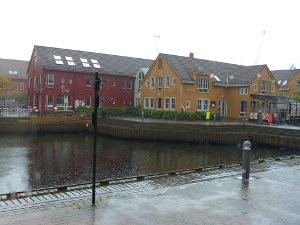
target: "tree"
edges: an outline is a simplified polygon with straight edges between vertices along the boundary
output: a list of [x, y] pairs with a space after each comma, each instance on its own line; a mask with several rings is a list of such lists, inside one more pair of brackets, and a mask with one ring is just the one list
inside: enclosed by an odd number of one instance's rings
[[0, 74], [0, 94], [3, 94], [4, 93], [4, 89], [8, 89], [8, 90], [12, 89], [13, 85], [13, 81], [5, 76], [4, 74]]

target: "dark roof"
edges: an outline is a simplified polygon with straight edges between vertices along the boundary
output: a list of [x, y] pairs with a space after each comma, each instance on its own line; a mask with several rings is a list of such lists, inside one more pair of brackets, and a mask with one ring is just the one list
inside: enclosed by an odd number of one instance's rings
[[280, 89], [287, 89], [289, 85], [287, 81], [300, 70], [298, 69], [294, 69], [296, 70], [277, 70], [271, 71], [275, 78], [277, 77], [278, 79], [278, 83], [280, 87]]
[[0, 57], [0, 73], [6, 75], [6, 77], [10, 78], [27, 79], [27, 70], [29, 62], [27, 61], [18, 60], [6, 59], [1, 59]]
[[[40, 60], [44, 68], [53, 69], [66, 70], [77, 71], [96, 72], [110, 74], [117, 74], [135, 76], [139, 69], [145, 67], [149, 67], [153, 64], [153, 60], [121, 56], [90, 52], [49, 47], [41, 46], [34, 46], [37, 52]], [[63, 63], [63, 65], [57, 64], [53, 55], [60, 56]], [[67, 61], [65, 57], [72, 57], [72, 58], [76, 66], [68, 65]], [[91, 67], [84, 67], [82, 62], [80, 58], [85, 58]], [[102, 68], [96, 68], [93, 66], [92, 59], [97, 61]]]
[[[203, 73], [208, 75], [213, 74], [217, 77], [216, 79], [215, 85], [227, 85], [227, 68], [228, 70], [228, 77], [233, 77], [233, 79], [228, 79], [228, 85], [248, 85], [254, 78], [263, 68], [266, 65], [250, 66], [246, 66], [240, 65], [221, 62], [207, 60], [187, 57], [165, 54], [160, 54], [173, 69], [175, 73], [179, 76], [182, 81], [186, 83], [195, 83], [194, 79], [186, 72], [189, 71]], [[221, 81], [216, 81], [219, 79]]]

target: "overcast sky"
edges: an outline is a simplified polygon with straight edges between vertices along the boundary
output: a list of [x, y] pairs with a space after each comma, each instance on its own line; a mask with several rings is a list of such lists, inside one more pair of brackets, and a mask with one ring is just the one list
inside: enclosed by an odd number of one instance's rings
[[9, 0], [0, 2], [1, 21], [0, 52], [0, 58], [10, 59], [29, 60], [34, 46], [38, 45], [134, 57], [150, 59], [155, 59], [158, 53], [163, 53], [186, 56], [192, 51], [196, 58], [246, 65], [253, 65], [265, 30], [263, 42], [257, 64], [267, 64], [271, 70], [289, 69], [293, 63], [296, 67], [300, 69], [300, 15], [299, 10], [300, 2], [296, 0], [287, 0], [283, 1], [273, 0], [253, 0], [249, 1], [217, 0], [213, 1], [201, 0], [89, 0], [82, 1], [74, 0], [53, 0], [49, 1], [33, 0]]

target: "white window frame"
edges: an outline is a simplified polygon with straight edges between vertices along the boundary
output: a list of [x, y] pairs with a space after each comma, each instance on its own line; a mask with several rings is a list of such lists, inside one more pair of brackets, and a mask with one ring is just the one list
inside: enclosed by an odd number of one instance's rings
[[240, 95], [248, 95], [248, 88], [240, 88]]
[[170, 108], [170, 99], [167, 97], [165, 97], [164, 100], [164, 110], [169, 110]]
[[124, 78], [122, 81], [122, 91], [125, 92], [126, 90], [126, 80]]
[[272, 86], [271, 88], [271, 92], [275, 92], [275, 86]]
[[[245, 100], [241, 100], [240, 102], [240, 117], [245, 117], [247, 113], [247, 109], [248, 105], [247, 107], [247, 101]], [[241, 110], [242, 108], [242, 102], [246, 103], [245, 104], [244, 111]]]
[[[54, 74], [47, 74], [47, 88], [54, 88]], [[51, 82], [50, 83], [51, 78], [51, 76], [53, 81]]]
[[129, 80], [128, 83], [128, 92], [132, 92], [132, 80]]
[[210, 100], [208, 99], [197, 98], [197, 111], [209, 111], [210, 107]]
[[149, 109], [154, 109], [154, 97], [150, 97], [149, 100]]
[[163, 77], [157, 77], [157, 90], [160, 91], [162, 90], [162, 83]]
[[20, 90], [24, 90], [24, 83], [20, 83]]
[[145, 97], [144, 100], [144, 109], [148, 109], [149, 107], [149, 101], [148, 97]]
[[199, 92], [204, 93], [208, 93], [209, 88], [210, 84], [210, 79], [208, 78], [198, 77], [197, 82], [197, 90], [198, 88]]
[[150, 77], [150, 89], [154, 89], [155, 83], [155, 78], [154, 77]]
[[148, 79], [147, 81], [146, 79], [145, 86], [146, 87], [148, 87], [149, 83]]
[[190, 101], [186, 101], [186, 105], [185, 106], [186, 108], [190, 108]]
[[86, 79], [86, 90], [91, 90], [91, 77], [87, 76]]
[[18, 90], [18, 82], [14, 82], [14, 90]]
[[[91, 96], [86, 96], [85, 105], [87, 107], [91, 107]], [[90, 104], [87, 104], [88, 103]]]
[[254, 91], [258, 91], [258, 84], [254, 84]]
[[172, 78], [172, 85], [173, 87], [176, 83], [176, 78]]
[[[54, 99], [54, 95], [52, 94], [46, 94], [46, 110], [53, 110]], [[53, 105], [49, 104], [49, 97], [52, 96], [52, 104]]]
[[175, 110], [176, 108], [176, 98], [175, 97], [171, 97], [170, 100], [170, 110]]
[[169, 88], [170, 86], [170, 75], [166, 75], [165, 78], [165, 88]]

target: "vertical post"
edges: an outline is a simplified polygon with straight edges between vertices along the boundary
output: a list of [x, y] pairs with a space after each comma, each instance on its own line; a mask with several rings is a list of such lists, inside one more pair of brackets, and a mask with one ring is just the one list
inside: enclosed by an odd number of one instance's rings
[[92, 182], [92, 205], [95, 205], [95, 192], [96, 174], [96, 155], [97, 137], [97, 110], [99, 106], [99, 99], [98, 92], [100, 88], [100, 80], [98, 77], [98, 72], [96, 72], [95, 75], [95, 85], [94, 90], [95, 88], [94, 99], [94, 110], [92, 120], [92, 122], [94, 126], [94, 137], [93, 162]]
[[245, 125], [245, 118], [246, 116], [244, 114], [243, 121], [243, 125]]
[[144, 122], [144, 111], [142, 111], [142, 122]]
[[214, 114], [214, 125], [216, 125], [216, 114]]
[[242, 165], [242, 179], [244, 180], [248, 180], [249, 178], [250, 168], [250, 164], [251, 148], [251, 143], [249, 141], [245, 141], [243, 144], [243, 148]]

